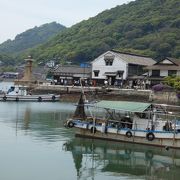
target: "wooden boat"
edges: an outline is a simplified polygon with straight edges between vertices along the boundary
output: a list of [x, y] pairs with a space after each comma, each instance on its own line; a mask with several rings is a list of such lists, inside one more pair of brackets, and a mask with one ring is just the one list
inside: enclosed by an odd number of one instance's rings
[[[66, 127], [71, 128], [77, 128], [76, 136], [91, 138], [96, 138], [105, 140], [120, 141], [131, 143], [165, 147], [168, 148], [180, 148], [180, 115], [166, 112], [162, 107], [149, 103], [132, 102], [120, 101], [100, 101], [96, 103], [88, 105], [88, 109], [93, 109], [94, 107], [94, 112], [91, 110], [88, 116], [85, 112], [85, 108], [87, 105], [84, 105], [84, 98], [82, 94], [77, 107], [74, 116], [65, 123]], [[98, 109], [102, 110], [101, 111], [101, 117], [98, 117], [97, 114]]]
[[0, 94], [0, 101], [5, 101], [3, 102], [10, 101], [26, 101], [43, 102], [52, 102], [59, 101], [60, 97], [60, 95], [50, 94], [34, 95], [30, 94], [32, 93], [27, 93], [27, 88], [23, 86], [11, 86], [8, 91], [9, 92]]

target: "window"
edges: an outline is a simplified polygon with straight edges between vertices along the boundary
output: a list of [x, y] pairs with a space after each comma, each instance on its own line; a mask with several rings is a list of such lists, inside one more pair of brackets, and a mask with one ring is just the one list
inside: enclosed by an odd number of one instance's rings
[[118, 71], [117, 72], [117, 73], [119, 77], [123, 77], [124, 71], [120, 70]]
[[105, 65], [108, 66], [112, 66], [115, 56], [113, 54], [109, 53], [104, 56]]
[[94, 70], [94, 76], [97, 77], [99, 76], [99, 70]]
[[105, 59], [105, 62], [106, 66], [112, 66], [113, 62], [113, 60], [111, 59]]
[[143, 66], [142, 65], [130, 64], [128, 66], [128, 76], [130, 76], [139, 75], [137, 76], [144, 74], [145, 72], [143, 70]]
[[175, 70], [168, 70], [168, 76], [172, 76], [177, 74], [177, 71]]
[[155, 77], [160, 77], [160, 70], [152, 70], [152, 76]]

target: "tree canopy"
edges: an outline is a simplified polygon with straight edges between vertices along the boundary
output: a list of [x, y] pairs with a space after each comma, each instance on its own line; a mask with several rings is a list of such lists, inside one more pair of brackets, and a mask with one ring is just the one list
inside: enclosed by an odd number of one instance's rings
[[152, 58], [161, 59], [167, 56], [178, 58], [180, 58], [180, 0], [137, 0], [105, 11], [92, 18], [83, 21], [58, 33], [58, 34], [39, 46], [22, 53], [19, 57], [20, 60], [30, 54], [38, 61], [45, 61], [53, 59], [62, 62], [69, 61], [78, 62], [84, 62], [91, 61], [99, 55], [104, 52], [111, 49], [151, 56]]
[[168, 76], [164, 78], [164, 83], [170, 86], [179, 91], [180, 91], [180, 76], [175, 76], [177, 77], [173, 76]]

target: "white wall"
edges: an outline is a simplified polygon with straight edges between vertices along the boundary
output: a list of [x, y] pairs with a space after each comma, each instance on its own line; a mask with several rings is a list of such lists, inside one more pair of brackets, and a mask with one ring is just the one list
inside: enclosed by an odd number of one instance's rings
[[152, 76], [152, 70], [149, 70], [148, 75], [148, 76]]
[[[128, 78], [127, 77], [127, 63], [121, 59], [119, 58], [121, 57], [119, 57], [115, 55], [115, 56], [112, 66], [106, 66], [104, 59], [104, 56], [106, 53], [102, 55], [97, 58], [97, 59], [92, 62], [92, 78], [95, 79], [105, 79], [106, 77], [105, 72], [111, 72], [124, 71], [123, 78], [124, 79]], [[99, 76], [97, 77], [94, 76], [94, 70], [99, 70]]]
[[160, 70], [160, 76], [164, 77], [168, 76], [168, 70]]

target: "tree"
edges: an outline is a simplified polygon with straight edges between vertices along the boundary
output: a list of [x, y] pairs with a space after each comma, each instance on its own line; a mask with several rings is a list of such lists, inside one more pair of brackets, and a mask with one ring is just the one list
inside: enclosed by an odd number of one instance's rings
[[164, 78], [164, 83], [168, 85], [173, 87], [174, 89], [179, 91], [180, 89], [180, 76], [168, 76]]

